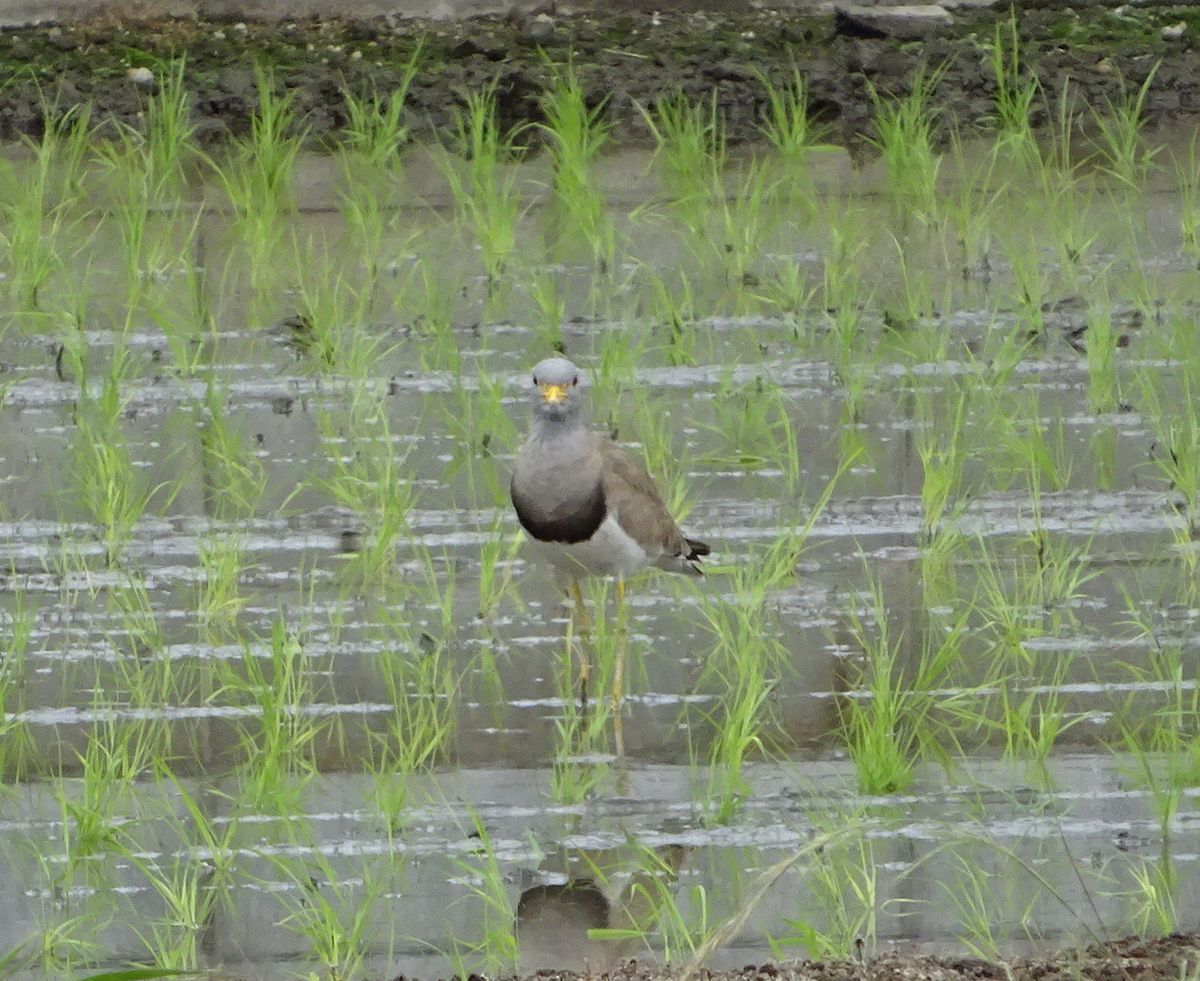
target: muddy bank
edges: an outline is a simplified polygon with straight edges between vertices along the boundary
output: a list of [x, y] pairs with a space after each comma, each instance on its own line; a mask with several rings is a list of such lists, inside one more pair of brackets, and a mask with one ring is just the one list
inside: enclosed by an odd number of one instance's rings
[[[939, 957], [891, 952], [863, 963], [850, 961], [770, 963], [731, 971], [701, 971], [693, 977], [707, 981], [742, 981], [753, 978], [772, 978], [781, 981], [1136, 981], [1173, 981], [1194, 977], [1200, 963], [1200, 934], [1175, 934], [1151, 941], [1133, 937], [999, 963], [971, 957]], [[606, 977], [636, 981], [675, 981], [683, 977], [683, 970], [672, 971], [640, 966], [633, 960]], [[535, 977], [549, 981], [572, 981], [586, 977], [580, 974], [539, 972]]]
[[[760, 75], [781, 83], [798, 66], [810, 84], [812, 112], [827, 126], [830, 140], [851, 145], [870, 134], [870, 87], [901, 93], [921, 65], [947, 65], [935, 97], [947, 121], [966, 128], [987, 126], [995, 88], [987, 50], [998, 20], [1007, 20], [1008, 10], [965, 7], [950, 12], [920, 41], [902, 24], [873, 28], [837, 15], [764, 10], [749, 12], [676, 11], [657, 13], [617, 9], [602, 16], [551, 14], [472, 18], [452, 23], [388, 20], [289, 21], [277, 25], [184, 19], [137, 23], [111, 21], [0, 31], [0, 140], [39, 135], [47, 98], [64, 105], [90, 101], [98, 121], [136, 122], [154, 85], [139, 87], [128, 75], [136, 67], [160, 71], [162, 60], [184, 55], [199, 138], [208, 146], [245, 132], [256, 101], [253, 62], [272, 65], [279, 87], [294, 91], [312, 145], [329, 143], [346, 122], [342, 88], [390, 90], [420, 43], [424, 64], [412, 87], [408, 122], [416, 139], [447, 132], [464, 92], [496, 81], [503, 121], [509, 125], [540, 121], [540, 94], [560, 66], [571, 58], [594, 104], [605, 100], [618, 142], [644, 142], [649, 138], [638, 108], [671, 91], [716, 98], [732, 143], [754, 140], [766, 101]], [[1152, 123], [1171, 123], [1200, 114], [1200, 90], [1194, 86], [1200, 7], [1172, 4], [1097, 9], [1091, 4], [1071, 6], [1040, 0], [1019, 10], [1024, 59], [1049, 92], [1058, 92], [1068, 77], [1079, 102], [1098, 107], [1154, 73], [1145, 113]]]

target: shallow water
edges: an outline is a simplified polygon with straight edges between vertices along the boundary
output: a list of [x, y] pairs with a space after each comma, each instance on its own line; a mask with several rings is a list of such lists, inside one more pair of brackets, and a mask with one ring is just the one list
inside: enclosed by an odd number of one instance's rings
[[[1200, 826], [1194, 789], [1167, 825], [1159, 823], [1145, 792], [1130, 788], [1131, 759], [1064, 753], [1044, 775], [1056, 789], [1037, 790], [1022, 767], [980, 761], [967, 765], [952, 782], [929, 770], [910, 794], [865, 799], [849, 792], [854, 774], [838, 761], [752, 765], [753, 798], [732, 826], [709, 826], [694, 804], [697, 773], [688, 767], [634, 764], [619, 795], [611, 787], [584, 805], [553, 805], [547, 773], [534, 768], [460, 768], [435, 780], [418, 780], [402, 827], [387, 830], [374, 807], [371, 780], [351, 774], [327, 774], [308, 787], [298, 802], [305, 832], [298, 838], [286, 818], [230, 813], [223, 781], [187, 785], [203, 801], [232, 856], [237, 882], [204, 931], [205, 952], [233, 973], [286, 978], [307, 957], [307, 940], [277, 926], [314, 889], [343, 910], [367, 910], [371, 970], [425, 976], [447, 969], [445, 956], [430, 951], [474, 935], [488, 913], [476, 891], [484, 865], [477, 828], [485, 828], [503, 896], [516, 908], [520, 896], [570, 881], [589, 883], [615, 908], [635, 876], [663, 879], [688, 919], [729, 917], [754, 895], [756, 902], [737, 939], [719, 951], [716, 963], [734, 966], [771, 956], [763, 936], [798, 945], [797, 921], [825, 926], [833, 915], [826, 896], [813, 886], [810, 862], [772, 874], [771, 869], [852, 814], [863, 835], [831, 847], [815, 861], [847, 880], [870, 869], [878, 918], [874, 929], [880, 945], [917, 940], [933, 949], [956, 949], [966, 935], [958, 912], [979, 886], [962, 873], [966, 862], [982, 876], [983, 901], [997, 933], [1018, 932], [1003, 948], [1109, 932], [1102, 926], [1126, 923], [1137, 905], [1128, 870], [1160, 862], [1163, 833], [1168, 833], [1180, 897], [1200, 887]], [[143, 950], [134, 930], [157, 913], [159, 900], [130, 859], [97, 864], [67, 890], [29, 887], [42, 876], [62, 871], [60, 806], [46, 786], [31, 785], [15, 796], [23, 817], [0, 824], [0, 839], [12, 865], [0, 904], [14, 937], [34, 934], [47, 907], [100, 915], [99, 939], [114, 961], [137, 959]], [[524, 968], [537, 969], [557, 941], [573, 954], [565, 963], [598, 967], [629, 954], [647, 955], [640, 943], [596, 940], [589, 947], [581, 930], [608, 924], [559, 902], [532, 908], [518, 925]], [[182, 811], [178, 799], [149, 784], [135, 790], [138, 816], [128, 833], [133, 858], [165, 868], [205, 860], [205, 852], [180, 840]], [[669, 857], [678, 877], [670, 878], [649, 856]], [[276, 864], [286, 860], [302, 873], [299, 881]]]
[[[752, 899], [753, 910], [716, 956], [729, 965], [803, 948], [803, 928], [939, 947], [970, 942], [973, 901], [1002, 949], [1157, 926], [1135, 877], [1162, 873], [1178, 898], [1198, 891], [1196, 788], [1182, 787], [1164, 818], [1144, 777], [1173, 761], [1124, 751], [1129, 724], [1196, 690], [1196, 617], [1181, 495], [1154, 468], [1158, 424], [1139, 388], [1150, 378], [1177, 395], [1185, 375], [1170, 345], [1196, 322], [1195, 260], [1179, 246], [1176, 189], [1157, 185], [1132, 203], [1089, 191], [1095, 237], [1082, 268], [1069, 278], [1045, 249], [1044, 328], [963, 421], [964, 490], [939, 527], [956, 537], [949, 583], [933, 584], [924, 529], [922, 440], [1004, 355], [995, 342], [1021, 324], [1012, 264], [999, 244], [964, 277], [941, 236], [901, 229], [878, 185], [838, 157], [819, 176], [824, 199], [859, 237], [858, 341], [840, 352], [819, 303], [785, 315], [760, 297], [786, 266], [820, 284], [831, 247], [822, 217], [782, 216], [752, 263], [755, 279], [732, 284], [693, 250], [664, 205], [648, 221], [634, 210], [658, 195], [645, 159], [626, 154], [604, 164], [625, 260], [599, 288], [589, 262], [559, 261], [549, 207], [530, 204], [507, 288], [491, 289], [419, 161], [409, 175], [427, 205], [390, 212], [374, 299], [354, 330], [381, 340], [362, 373], [316, 365], [281, 320], [301, 307], [305, 287], [335, 295], [361, 273], [360, 253], [333, 209], [327, 161], [303, 160], [299, 214], [287, 218], [274, 264], [255, 289], [229, 215], [204, 213], [181, 259], [160, 269], [131, 313], [112, 220], [82, 219], [89, 245], [67, 260], [46, 314], [13, 313], [0, 345], [4, 399], [0, 414], [0, 600], [8, 637], [29, 630], [3, 691], [6, 786], [0, 823], [0, 954], [62, 922], [87, 935], [97, 964], [146, 960], [146, 925], [167, 915], [146, 869], [218, 873], [181, 791], [197, 802], [232, 870], [198, 935], [202, 962], [255, 976], [284, 976], [310, 964], [318, 893], [349, 922], [360, 908], [368, 974], [425, 975], [504, 962], [494, 949], [473, 949], [523, 908], [521, 967], [548, 965], [571, 951], [592, 966], [644, 950], [640, 943], [578, 939], [579, 924], [616, 926], [633, 881], [672, 897], [689, 937], [661, 923], [652, 945], [676, 958]], [[508, 466], [524, 428], [527, 365], [549, 348], [528, 284], [551, 280], [565, 303], [561, 343], [595, 374], [595, 418], [625, 442], [654, 453], [687, 496], [686, 529], [713, 544], [712, 573], [699, 583], [656, 577], [632, 585], [624, 765], [613, 761], [606, 731], [585, 741], [574, 727], [563, 606], [544, 573], [527, 562], [505, 500]], [[978, 725], [947, 771], [927, 761], [903, 794], [860, 796], [842, 727], [847, 700], [863, 698], [861, 632], [888, 628], [906, 664], [947, 627], [947, 614], [1025, 581], [1037, 535], [1074, 556], [1082, 581], [1035, 604], [1013, 600], [1026, 668], [1004, 679], [1011, 699], [1052, 697], [1063, 729], [1047, 762], [1002, 760], [1004, 732]], [[776, 644], [758, 735], [732, 815], [717, 821], [708, 762], [734, 683], [711, 670], [720, 642], [711, 620], [747, 608], [752, 634]], [[232, 683], [255, 664], [278, 679], [276, 623], [300, 644], [301, 693], [282, 719], [313, 719], [311, 757], [321, 774], [278, 799], [246, 799], [241, 765], [258, 750], [259, 691]], [[112, 362], [124, 358], [118, 437], [150, 504], [111, 550], [84, 502], [82, 427]], [[400, 779], [365, 774], [397, 709], [379, 675], [388, 656], [403, 661], [416, 704], [453, 698], [454, 736], [435, 773]], [[118, 828], [89, 855], [69, 861], [90, 748], [139, 724], [180, 784], [147, 775], [103, 792], [100, 808]], [[372, 538], [372, 514], [338, 499], [337, 490], [390, 454], [413, 499], [381, 572], [364, 583], [353, 571]], [[1103, 309], [1129, 344], [1114, 348], [1120, 404], [1097, 411], [1089, 361], [1070, 342]], [[1041, 420], [1060, 476], [1031, 495], [1022, 452], [995, 441], [997, 415]], [[237, 615], [220, 630], [200, 618], [205, 548], [238, 548]], [[234, 443], [262, 483], [250, 506], [236, 509], [211, 442], [210, 383]], [[832, 497], [804, 535], [793, 571], [759, 593], [737, 574], [798, 528], [834, 477]], [[960, 669], [932, 692], [941, 712], [992, 696], [973, 614]], [[692, 283], [682, 341], [650, 310], [656, 277]], [[936, 314], [884, 329], [914, 279], [904, 269], [924, 269]], [[214, 317], [210, 330], [184, 331], [190, 263]], [[759, 897], [760, 876], [825, 833], [855, 829], [790, 867]], [[457, 683], [431, 696], [413, 672], [430, 663]], [[420, 303], [441, 296], [450, 321], [432, 338]], [[1164, 647], [1178, 651], [1178, 675], [1139, 673]], [[75, 336], [88, 351], [83, 379], [57, 353]], [[482, 554], [492, 545], [503, 590], [488, 592]], [[1012, 216], [991, 233], [997, 242], [1026, 234]], [[596, 890], [554, 891], [567, 880], [595, 879]], [[534, 200], [545, 171], [522, 172]], [[179, 372], [183, 351], [197, 353], [196, 371]], [[822, 880], [843, 883], [840, 901], [822, 892]], [[861, 906], [873, 923], [838, 921]], [[171, 236], [179, 214], [154, 217]]]

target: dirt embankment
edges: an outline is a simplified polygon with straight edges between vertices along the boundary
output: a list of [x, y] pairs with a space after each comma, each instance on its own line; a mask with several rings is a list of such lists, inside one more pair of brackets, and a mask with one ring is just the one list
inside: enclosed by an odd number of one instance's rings
[[[256, 103], [254, 62], [272, 66], [278, 87], [293, 91], [313, 145], [328, 141], [346, 122], [342, 89], [389, 91], [420, 43], [423, 63], [410, 91], [408, 123], [418, 139], [447, 129], [464, 92], [495, 82], [503, 122], [509, 125], [540, 121], [540, 95], [562, 65], [572, 62], [593, 104], [604, 101], [618, 142], [645, 141], [648, 133], [638, 108], [671, 91], [716, 100], [732, 143], [755, 138], [766, 102], [761, 76], [783, 83], [797, 67], [809, 83], [812, 113], [826, 126], [830, 140], [851, 145], [870, 134], [871, 90], [902, 93], [920, 67], [945, 66], [934, 98], [948, 120], [965, 127], [986, 125], [995, 89], [989, 50], [997, 23], [1008, 24], [1009, 9], [964, 6], [927, 20], [866, 23], [838, 14], [805, 14], [795, 10], [646, 12], [615, 6], [609, 13], [565, 16], [549, 11], [448, 22], [375, 20], [289, 21], [278, 24], [175, 20], [135, 23], [110, 21], [0, 31], [0, 140], [39, 135], [47, 100], [63, 106], [90, 101], [97, 119], [135, 122], [156, 82], [136, 83], [131, 68], [161, 73], [163, 60], [183, 55], [200, 139], [208, 145], [245, 131]], [[1200, 89], [1194, 82], [1200, 43], [1200, 6], [1167, 4], [1115, 7], [1030, 0], [1016, 10], [1024, 62], [1050, 94], [1059, 92], [1067, 78], [1079, 102], [1098, 108], [1153, 76], [1144, 108], [1151, 123], [1200, 116]]]

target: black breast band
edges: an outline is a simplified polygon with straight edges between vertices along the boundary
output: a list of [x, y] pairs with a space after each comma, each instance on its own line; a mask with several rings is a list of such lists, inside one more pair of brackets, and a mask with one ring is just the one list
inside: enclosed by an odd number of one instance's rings
[[607, 517], [607, 509], [603, 485], [598, 483], [590, 496], [571, 514], [563, 516], [541, 514], [513, 490], [511, 497], [518, 519], [525, 531], [538, 541], [565, 544], [575, 544], [589, 540]]

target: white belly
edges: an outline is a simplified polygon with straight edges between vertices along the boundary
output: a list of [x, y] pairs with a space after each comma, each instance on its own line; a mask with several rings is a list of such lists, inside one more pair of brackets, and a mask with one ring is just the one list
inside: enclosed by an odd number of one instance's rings
[[614, 516], [610, 513], [588, 541], [574, 544], [547, 543], [531, 540], [540, 557], [552, 565], [563, 578], [575, 578], [585, 576], [629, 576], [646, 568], [653, 560], [640, 545], [622, 529]]

